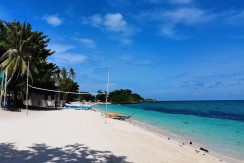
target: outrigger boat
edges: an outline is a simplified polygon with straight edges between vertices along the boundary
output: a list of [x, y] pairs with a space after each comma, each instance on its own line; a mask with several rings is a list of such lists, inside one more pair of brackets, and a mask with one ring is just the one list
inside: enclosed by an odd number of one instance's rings
[[134, 113], [130, 115], [125, 115], [118, 113], [108, 113], [110, 114], [106, 114], [106, 118], [108, 118], [120, 120], [125, 120], [129, 119], [129, 121], [131, 117]]
[[70, 109], [81, 110], [88, 110], [92, 108], [94, 106], [92, 104], [83, 102], [73, 102], [69, 103], [65, 103], [64, 108]]
[[123, 115], [116, 116], [112, 119], [122, 120], [126, 120], [129, 119], [130, 121], [131, 116], [135, 113], [132, 114], [127, 116]]

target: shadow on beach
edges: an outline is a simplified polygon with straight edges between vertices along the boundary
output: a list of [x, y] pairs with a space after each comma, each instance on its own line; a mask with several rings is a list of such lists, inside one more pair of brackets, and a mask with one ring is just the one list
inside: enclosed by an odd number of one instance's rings
[[0, 143], [0, 161], [1, 163], [14, 162], [18, 163], [25, 162], [33, 162], [37, 163], [50, 162], [80, 162], [84, 163], [97, 162], [109, 162], [113, 163], [114, 162], [127, 163], [127, 161], [125, 161], [127, 157], [125, 156], [117, 156], [113, 155], [110, 151], [103, 151], [93, 150], [89, 148], [82, 144], [78, 144], [68, 145], [64, 147], [56, 148], [48, 146], [45, 144], [34, 144], [33, 146], [29, 147], [29, 150], [18, 150], [14, 143]]
[[[61, 110], [64, 108], [60, 107], [56, 107], [58, 108], [52, 107], [44, 107], [32, 106], [28, 106], [29, 111], [30, 110], [37, 111], [52, 111]], [[23, 109], [22, 107], [22, 110], [26, 110], [26, 105]]]
[[[44, 107], [32, 106], [28, 106], [28, 110], [37, 111], [55, 111], [65, 109], [61, 107], [53, 108], [55, 107]], [[2, 107], [3, 110], [8, 111], [19, 112], [24, 111], [26, 110], [26, 106], [20, 106], [22, 107], [18, 106], [13, 106], [15, 107], [7, 108]]]

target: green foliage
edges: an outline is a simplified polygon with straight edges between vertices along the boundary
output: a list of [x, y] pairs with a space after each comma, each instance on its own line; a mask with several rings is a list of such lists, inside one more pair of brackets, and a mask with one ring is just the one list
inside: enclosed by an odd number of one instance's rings
[[55, 88], [55, 83], [52, 77], [53, 74], [58, 67], [53, 64], [47, 62], [47, 57], [53, 54], [47, 47], [48, 42], [51, 40], [46, 37], [43, 32], [33, 31], [31, 25], [25, 22], [21, 23], [18, 21], [10, 22], [0, 21], [0, 51], [1, 59], [0, 63], [1, 71], [5, 70], [8, 71], [8, 81], [7, 83], [9, 91], [14, 91], [15, 93], [23, 90], [26, 86], [26, 81], [27, 67], [28, 61], [30, 64], [30, 70], [29, 77], [32, 79], [33, 85], [40, 87], [47, 88]]
[[4, 22], [0, 20], [0, 55], [4, 54], [8, 49], [8, 47], [6, 41], [6, 30], [4, 24]]
[[95, 96], [94, 96], [88, 92], [79, 92], [81, 93], [85, 93], [87, 94], [83, 94], [79, 95], [79, 101], [95, 101]]
[[71, 68], [69, 74], [69, 79], [70, 77], [73, 81], [75, 78], [75, 73], [74, 69]]
[[25, 23], [15, 22], [5, 22], [3, 23], [4, 27], [4, 30], [2, 30], [6, 33], [1, 35], [2, 39], [1, 41], [8, 49], [1, 57], [1, 63], [0, 65], [1, 69], [7, 71], [8, 75], [8, 79], [7, 84], [8, 85], [12, 79], [22, 77], [27, 73], [27, 64], [29, 61], [30, 65], [30, 69], [29, 76], [32, 80], [32, 74], [38, 72], [35, 65], [34, 60], [35, 50], [36, 48], [33, 43], [34, 34], [31, 30], [31, 28], [30, 24], [23, 22]]
[[[78, 92], [79, 88], [78, 83], [74, 81], [75, 77], [75, 71], [71, 68], [69, 72], [64, 68], [60, 70], [55, 64], [47, 62], [47, 57], [52, 55], [54, 52], [47, 48], [48, 44], [50, 40], [43, 32], [33, 31], [31, 25], [25, 22], [21, 23], [18, 21], [10, 22], [0, 21], [0, 58], [1, 56], [0, 65], [0, 73], [4, 70], [8, 70], [8, 87], [10, 91], [14, 91], [16, 96], [17, 91], [23, 91], [26, 86], [27, 64], [29, 61], [30, 65], [30, 72], [29, 76], [32, 80], [34, 86], [43, 88], [52, 89], [68, 92]], [[136, 103], [144, 101], [140, 95], [132, 93], [132, 91], [128, 89], [121, 89], [113, 91], [109, 95], [109, 101], [113, 103]], [[77, 99], [89, 101], [94, 101], [95, 97], [90, 94], [81, 95], [65, 94], [62, 93], [58, 95], [63, 99], [63, 102], [73, 101]], [[96, 100], [103, 102], [107, 101], [106, 100], [106, 93], [99, 90], [96, 96]], [[36, 89], [35, 92], [39, 92]]]
[[110, 92], [109, 97], [109, 101], [113, 103], [118, 103], [122, 104], [131, 103], [136, 103], [143, 102], [144, 99], [139, 95], [137, 94], [132, 94], [132, 91], [128, 89], [118, 89], [120, 90], [116, 90], [112, 92]]
[[97, 92], [96, 99], [97, 101], [104, 102], [106, 101], [106, 92], [104, 92], [100, 90]]
[[[31, 25], [25, 22], [22, 23], [18, 21], [8, 22], [4, 21], [0, 21], [0, 55], [1, 59], [0, 64], [0, 73], [5, 69], [8, 73], [8, 81], [7, 83], [9, 91], [14, 91], [16, 95], [16, 93], [25, 89], [26, 87], [27, 64], [30, 63], [30, 70], [29, 74], [33, 85], [39, 87], [43, 88], [63, 91], [68, 92], [78, 92], [79, 86], [77, 82], [74, 82], [75, 76], [75, 71], [71, 68], [69, 72], [64, 68], [61, 71], [55, 64], [47, 62], [47, 57], [52, 55], [54, 52], [47, 48], [50, 40], [43, 32], [33, 31]], [[68, 101], [72, 101], [78, 96], [71, 94], [59, 94], [64, 102]], [[33, 91], [37, 93], [44, 93], [41, 91], [32, 89], [29, 91]], [[91, 97], [87, 96], [86, 99], [91, 99]]]
[[[68, 92], [78, 92], [79, 88], [79, 87], [78, 83], [73, 81], [73, 77], [72, 75], [68, 75], [66, 68], [62, 68], [62, 70], [58, 69], [57, 68], [56, 72], [54, 76], [54, 79], [56, 82], [57, 89], [61, 91]], [[71, 94], [62, 94], [60, 95], [64, 102], [74, 101], [77, 97], [77, 95]], [[75, 74], [74, 70], [72, 68], [71, 71], [70, 70], [69, 74]]]

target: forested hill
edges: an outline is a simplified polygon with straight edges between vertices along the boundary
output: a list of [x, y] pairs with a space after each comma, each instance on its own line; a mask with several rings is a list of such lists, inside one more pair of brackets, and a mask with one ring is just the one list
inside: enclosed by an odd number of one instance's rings
[[120, 90], [116, 90], [109, 93], [109, 102], [114, 103], [121, 104], [138, 103], [142, 102], [144, 101], [144, 97], [143, 99], [140, 95], [133, 93], [132, 92], [132, 91], [128, 89], [118, 89]]

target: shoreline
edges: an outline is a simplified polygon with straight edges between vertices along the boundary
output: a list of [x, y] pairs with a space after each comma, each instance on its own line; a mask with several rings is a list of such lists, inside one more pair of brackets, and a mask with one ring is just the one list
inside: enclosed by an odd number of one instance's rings
[[[230, 156], [226, 156], [225, 153], [221, 153], [211, 149], [211, 150], [205, 147], [204, 143], [200, 143], [194, 140], [195, 139], [191, 140], [191, 138], [183, 136], [183, 135], [176, 134], [163, 128], [160, 128], [156, 126], [151, 125], [135, 120], [134, 121], [132, 117], [132, 120], [128, 121], [125, 121], [140, 128], [146, 131], [146, 132], [150, 132], [162, 138], [163, 139], [174, 141], [180, 145], [178, 146], [184, 147], [188, 147], [194, 149], [198, 154], [200, 151], [204, 152], [203, 150], [200, 150], [200, 148], [205, 149], [209, 152], [205, 153], [213, 156], [217, 158], [222, 161], [232, 162], [237, 163], [244, 163], [244, 160], [240, 159], [242, 158], [235, 158]], [[104, 113], [100, 110], [95, 108], [94, 109], [102, 114]]]
[[[200, 148], [202, 148], [208, 150], [207, 154], [211, 155], [221, 160], [222, 161], [232, 162], [236, 162], [236, 163], [240, 162], [244, 163], [244, 160], [241, 160], [241, 159], [228, 156], [225, 155], [221, 153], [219, 153], [213, 150], [209, 150], [208, 148], [204, 147], [205, 145], [201, 143], [199, 143], [194, 140], [190, 140], [190, 138], [186, 137], [185, 137], [182, 135], [177, 135], [169, 131], [166, 131], [165, 129], [150, 125], [134, 120], [133, 120], [128, 123], [131, 123], [132, 125], [136, 125], [136, 126], [141, 128], [148, 132], [150, 132], [162, 138], [163, 139], [170, 140], [174, 141], [180, 145], [178, 146], [184, 147], [186, 146], [192, 148], [196, 151], [201, 151]], [[191, 142], [192, 144], [189, 143]]]
[[196, 153], [193, 148], [186, 146], [180, 147], [178, 142], [171, 139], [170, 141], [161, 137], [153, 132], [147, 131], [137, 125], [113, 119], [106, 119], [101, 117], [101, 112], [79, 110], [63, 109], [64, 110], [44, 111], [34, 111], [30, 110], [27, 118], [25, 111], [19, 112], [0, 111], [0, 126], [1, 130], [0, 137], [0, 152], [3, 153], [0, 157], [0, 161], [7, 162], [9, 161], [22, 162], [27, 159], [30, 161], [49, 162], [55, 161], [52, 159], [57, 159], [64, 162], [68, 159], [75, 159], [82, 162], [102, 162], [166, 162], [187, 162], [191, 163], [200, 162], [221, 162], [219, 158], [211, 155], [202, 151]]
[[[244, 163], [244, 159], [243, 155], [239, 152], [239, 153], [234, 150], [230, 150], [233, 148], [218, 148], [218, 145], [215, 149], [215, 146], [207, 141], [211, 140], [213, 139], [209, 139], [208, 138], [206, 142], [202, 141], [199, 141], [197, 137], [193, 138], [195, 137], [191, 138], [190, 136], [186, 136], [180, 133], [176, 134], [178, 133], [175, 131], [171, 131], [166, 129], [168, 128], [164, 128], [163, 125], [159, 126], [153, 124], [149, 124], [136, 120], [134, 120], [134, 123], [140, 127], [151, 132], [156, 134], [162, 137], [166, 137], [166, 138], [170, 137], [172, 140], [172, 138], [178, 142], [180, 143], [184, 143], [184, 145], [188, 145], [197, 149], [198, 150], [201, 148], [207, 149], [211, 154], [218, 157], [222, 160], [227, 160], [230, 162], [242, 162]], [[222, 142], [217, 140], [213, 142], [218, 142], [219, 145], [223, 145], [227, 142], [223, 141]], [[102, 109], [98, 109], [98, 110], [103, 111], [103, 107]], [[192, 143], [192, 145], [189, 144], [190, 140]]]

